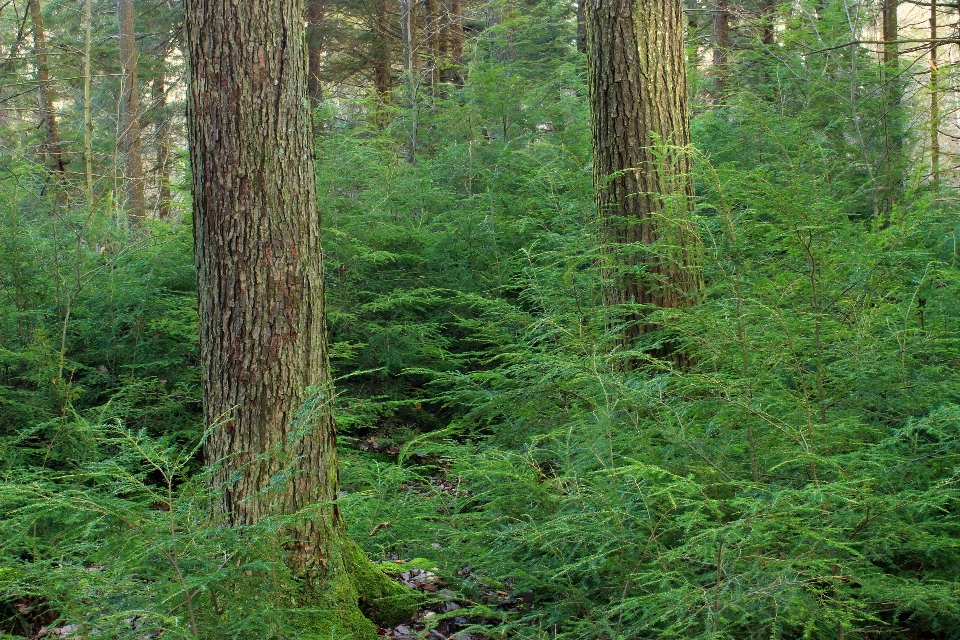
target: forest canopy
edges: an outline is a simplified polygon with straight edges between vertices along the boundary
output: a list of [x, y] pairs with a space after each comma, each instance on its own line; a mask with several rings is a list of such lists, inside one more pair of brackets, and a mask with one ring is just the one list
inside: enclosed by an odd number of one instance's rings
[[882, 639], [960, 638], [960, 143], [960, 16], [956, 3], [877, 0], [280, 0], [0, 0], [0, 638], [231, 638]]

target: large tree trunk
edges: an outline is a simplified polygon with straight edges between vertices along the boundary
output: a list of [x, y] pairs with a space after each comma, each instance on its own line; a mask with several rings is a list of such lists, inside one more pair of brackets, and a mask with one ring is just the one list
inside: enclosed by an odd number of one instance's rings
[[35, 52], [37, 77], [40, 89], [40, 112], [46, 134], [46, 140], [43, 153], [46, 162], [51, 169], [62, 177], [65, 171], [65, 160], [59, 136], [54, 104], [54, 96], [49, 71], [45, 33], [43, 24], [41, 8], [39, 0], [30, 0], [30, 8]]
[[146, 216], [146, 208], [143, 164], [141, 148], [141, 128], [139, 120], [139, 92], [137, 80], [137, 54], [134, 23], [133, 0], [118, 0], [120, 53], [121, 57], [121, 127], [119, 143], [123, 153], [124, 177], [126, 204], [131, 221], [135, 226], [140, 224]]
[[386, 578], [346, 538], [343, 520], [336, 504], [339, 489], [332, 398], [325, 332], [324, 295], [311, 120], [309, 110], [303, 0], [186, 0], [185, 7], [189, 65], [188, 130], [192, 177], [205, 423], [210, 431], [204, 455], [211, 466], [215, 516], [232, 525], [254, 525], [269, 515], [303, 515], [289, 525], [289, 564], [305, 586], [305, 597], [326, 598], [316, 608], [334, 611], [334, 618], [316, 621], [316, 635], [325, 636], [335, 627], [352, 638], [375, 638], [377, 628], [360, 614], [358, 606], [382, 622], [395, 622], [411, 612], [397, 585]]
[[[697, 264], [698, 243], [689, 218], [693, 200], [690, 156], [687, 148], [690, 142], [681, 0], [588, 0], [587, 5], [588, 73], [597, 209], [602, 221], [604, 302], [614, 309], [614, 324], [623, 324], [622, 343], [634, 347], [639, 336], [662, 328], [649, 320], [650, 311], [685, 307], [694, 301], [701, 287]], [[681, 366], [685, 360], [668, 341], [663, 347], [652, 350], [653, 355], [668, 356]]]

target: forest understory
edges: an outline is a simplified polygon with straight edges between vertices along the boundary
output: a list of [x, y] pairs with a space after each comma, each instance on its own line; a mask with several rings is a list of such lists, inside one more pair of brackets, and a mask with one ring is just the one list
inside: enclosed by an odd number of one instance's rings
[[[239, 219], [210, 198], [245, 198], [271, 181], [222, 180], [232, 187], [200, 195], [198, 139], [235, 142], [202, 129], [228, 102], [200, 102], [224, 86], [198, 83], [196, 7], [215, 0], [0, 0], [0, 639], [955, 640], [960, 637], [960, 68], [957, 4], [889, 0], [641, 0], [617, 4], [642, 24], [663, 7], [683, 8], [672, 69], [685, 84], [667, 83], [656, 97], [688, 126], [689, 144], [645, 125], [644, 137], [615, 146], [650, 156], [618, 168], [601, 164], [604, 0], [269, 1], [305, 10], [304, 78], [315, 169], [257, 139], [246, 148], [264, 177], [295, 167], [316, 173], [316, 210], [303, 236], [320, 229], [326, 309], [309, 318], [322, 346], [304, 356], [330, 366], [299, 388], [285, 427], [261, 451], [235, 451], [233, 406], [213, 416], [207, 235]], [[353, 541], [380, 571], [405, 589], [367, 596], [361, 579], [327, 588], [354, 546], [316, 549], [305, 542], [304, 521]], [[268, 257], [229, 257], [230, 268], [288, 253], [284, 226], [262, 215]], [[271, 274], [263, 289], [271, 304], [292, 317], [297, 282]], [[627, 229], [604, 198], [620, 192], [618, 205], [655, 202]], [[312, 427], [334, 440], [319, 471], [309, 466]], [[309, 503], [289, 506], [309, 478], [324, 479]], [[382, 600], [416, 616], [382, 624]], [[250, 362], [284, 353], [266, 334]], [[310, 128], [278, 121], [260, 129], [301, 136]], [[230, 493], [253, 476], [261, 483], [252, 494]], [[277, 202], [310, 197], [288, 188]], [[249, 365], [241, 381], [267, 373]]]

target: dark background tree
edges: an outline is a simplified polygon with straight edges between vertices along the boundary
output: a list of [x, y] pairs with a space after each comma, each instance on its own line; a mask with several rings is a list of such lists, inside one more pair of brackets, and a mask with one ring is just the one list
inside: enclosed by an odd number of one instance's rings
[[52, 171], [58, 172], [62, 176], [66, 169], [65, 164], [65, 159], [61, 146], [54, 101], [53, 89], [51, 85], [46, 39], [43, 23], [41, 8], [39, 0], [30, 0], [30, 11], [36, 63], [36, 70], [40, 91], [40, 112], [46, 134], [45, 155]]
[[138, 82], [138, 57], [132, 0], [118, 0], [119, 31], [121, 66], [121, 96], [120, 105], [121, 117], [120, 144], [123, 154], [125, 175], [123, 183], [126, 188], [126, 206], [129, 210], [131, 221], [138, 226], [146, 218], [146, 207], [143, 165], [141, 146], [142, 132], [140, 120], [140, 90]]
[[715, 75], [715, 100], [719, 102], [723, 99], [723, 94], [725, 89], [728, 70], [727, 66], [730, 42], [729, 41], [729, 24], [730, 16], [728, 0], [717, 0], [714, 6], [713, 32], [714, 30], [713, 71]]

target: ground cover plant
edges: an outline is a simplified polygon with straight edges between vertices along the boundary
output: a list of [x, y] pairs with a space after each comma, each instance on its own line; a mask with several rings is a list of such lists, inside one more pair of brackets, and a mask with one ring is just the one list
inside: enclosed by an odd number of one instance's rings
[[[49, 44], [29, 40], [32, 2], [0, 5], [4, 79], [17, 78], [36, 95], [52, 81], [67, 170], [59, 170], [36, 108], [5, 81], [0, 98], [12, 105], [0, 123], [0, 637], [149, 638], [343, 638], [355, 633], [339, 602], [312, 597], [312, 579], [288, 562], [298, 523], [334, 508], [375, 568], [404, 587], [393, 599], [361, 598], [361, 609], [416, 606], [416, 615], [370, 632], [388, 638], [745, 639], [948, 639], [960, 636], [960, 229], [949, 120], [953, 72], [944, 42], [929, 72], [930, 40], [901, 23], [901, 48], [865, 44], [888, 2], [687, 3], [685, 16], [692, 149], [662, 148], [661, 163], [680, 151], [692, 156], [693, 209], [681, 219], [696, 234], [701, 287], [692, 306], [640, 309], [653, 330], [628, 343], [621, 338], [636, 306], [610, 307], [605, 296], [615, 279], [595, 198], [586, 55], [578, 46], [577, 6], [562, 2], [365, 5], [345, 1], [312, 14], [308, 39], [325, 52], [311, 93], [333, 394], [308, 388], [294, 426], [331, 407], [337, 419], [340, 489], [335, 500], [237, 525], [214, 515], [219, 494], [203, 447], [226, 420], [205, 425], [189, 173], [181, 116], [180, 10], [164, 3], [137, 9], [144, 136], [148, 213], [131, 218], [125, 193], [127, 145], [118, 132], [119, 25], [111, 5], [94, 1], [89, 11], [37, 2]], [[256, 499], [268, 500], [298, 481], [294, 471], [270, 478]], [[282, 444], [261, 455], [296, 470]], [[956, 22], [956, 9], [932, 3], [935, 17]], [[402, 42], [422, 39], [411, 64]], [[649, 244], [647, 256], [676, 248]], [[679, 214], [667, 205], [657, 223]], [[713, 18], [727, 15], [726, 37]]]

